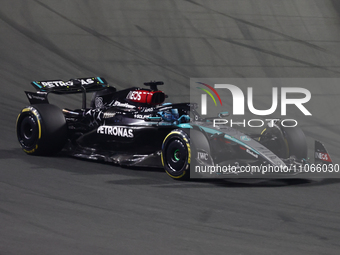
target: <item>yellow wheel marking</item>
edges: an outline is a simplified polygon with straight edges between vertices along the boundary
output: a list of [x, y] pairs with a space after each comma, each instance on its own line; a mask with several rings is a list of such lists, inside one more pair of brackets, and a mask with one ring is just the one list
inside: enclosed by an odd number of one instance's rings
[[37, 114], [35, 113], [33, 114], [37, 117], [37, 121], [39, 129], [39, 135], [38, 139], [42, 138], [41, 137], [41, 126], [40, 121]]
[[29, 151], [24, 149], [23, 150], [27, 153], [33, 153], [37, 148], [38, 150], [38, 145], [36, 145], [36, 147]]
[[36, 117], [37, 122], [38, 124], [39, 134], [38, 139], [42, 138], [41, 137], [41, 124], [39, 119], [39, 115], [36, 113], [36, 109], [35, 111], [31, 111], [33, 110], [29, 108], [24, 108], [18, 116], [16, 121], [16, 125], [17, 127], [19, 117], [20, 117], [22, 113], [27, 112], [32, 112]]
[[[261, 133], [260, 135], [264, 135], [263, 134], [266, 130], [268, 128], [265, 128]], [[259, 136], [258, 141], [260, 141], [261, 137], [260, 138]]]
[[161, 161], [164, 168], [164, 166], [163, 155], [161, 151]]
[[173, 131], [171, 132], [167, 135], [163, 141], [163, 145], [165, 141], [171, 134], [176, 134], [183, 135], [178, 131]]
[[183, 171], [183, 174], [179, 176], [175, 176], [171, 175], [168, 171], [165, 170], [166, 173], [172, 178], [178, 179], [182, 177], [186, 174], [186, 171]]
[[[190, 145], [188, 141], [189, 140], [185, 138], [181, 132], [177, 131], [172, 131], [167, 135], [163, 141], [163, 144], [169, 136], [173, 134], [177, 134], [181, 135], [181, 136], [185, 142], [187, 147], [188, 155], [188, 160], [187, 167], [190, 163], [191, 159], [191, 152]], [[184, 169], [183, 174], [179, 175], [181, 176], [177, 176], [171, 175], [166, 169], [165, 171], [170, 177], [178, 179], [182, 177], [186, 174], [186, 171]], [[161, 151], [161, 159], [163, 167], [164, 167], [163, 153]]]
[[16, 121], [16, 125], [17, 125], [19, 118], [23, 112], [26, 112], [30, 110], [29, 108], [24, 108], [18, 116]]
[[41, 124], [39, 118], [40, 118], [38, 114], [37, 115], [37, 110], [35, 109], [32, 111], [31, 111], [36, 117], [38, 125], [39, 131], [39, 135], [38, 139], [42, 138], [41, 137]]

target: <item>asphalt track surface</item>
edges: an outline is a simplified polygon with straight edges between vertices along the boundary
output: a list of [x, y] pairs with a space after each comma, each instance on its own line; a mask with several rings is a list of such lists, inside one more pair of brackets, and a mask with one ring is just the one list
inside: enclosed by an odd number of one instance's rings
[[[183, 182], [173, 181], [161, 169], [132, 169], [69, 158], [62, 154], [52, 157], [31, 157], [22, 152], [16, 139], [15, 123], [18, 112], [28, 103], [23, 92], [30, 89], [30, 80], [67, 79], [78, 77], [102, 76], [119, 89], [138, 85], [147, 80], [163, 80], [167, 85], [163, 88], [174, 102], [188, 100], [187, 88], [190, 77], [279, 78], [340, 78], [340, 5], [338, 1], [318, 0], [215, 0], [157, 1], [149, 0], [131, 1], [77, 0], [71, 1], [1, 0], [0, 17], [0, 73], [1, 83], [0, 118], [1, 122], [0, 165], [0, 254], [228, 254], [339, 254], [340, 222], [339, 179], [272, 181], [256, 184], [250, 184], [234, 181], [195, 181]], [[313, 113], [313, 118], [302, 118], [301, 124], [308, 135], [322, 140], [330, 151], [335, 162], [339, 163], [339, 85], [326, 86], [321, 85], [310, 87], [313, 102], [309, 106]], [[57, 104], [74, 108], [81, 106], [76, 96], [54, 98]]]

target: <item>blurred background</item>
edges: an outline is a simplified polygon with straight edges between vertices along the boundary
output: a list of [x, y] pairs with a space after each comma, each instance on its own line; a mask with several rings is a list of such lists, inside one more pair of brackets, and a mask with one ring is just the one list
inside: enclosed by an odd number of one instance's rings
[[[335, 162], [339, 163], [339, 92], [338, 79], [340, 75], [340, 2], [335, 0], [216, 0], [212, 1], [194, 0], [127, 0], [123, 1], [91, 0], [56, 1], [48, 0], [1, 0], [0, 19], [0, 117], [1, 121], [0, 144], [0, 240], [0, 253], [9, 254], [172, 254], [176, 253], [195, 254], [322, 254], [337, 254], [340, 222], [338, 200], [339, 188], [335, 180], [328, 180], [317, 183], [302, 182], [276, 185], [252, 186], [221, 183], [174, 183], [161, 171], [140, 171], [72, 159], [61, 156], [47, 158], [29, 157], [20, 150], [15, 133], [15, 121], [20, 109], [28, 104], [24, 91], [34, 90], [29, 83], [34, 80], [69, 79], [78, 77], [101, 76], [118, 89], [141, 85], [145, 81], [156, 80], [164, 81], [163, 89], [171, 102], [189, 101], [190, 78], [307, 78], [314, 81], [303, 86], [311, 91], [312, 98], [308, 106], [314, 117], [299, 117], [301, 126], [308, 136], [323, 140]], [[51, 96], [51, 102], [63, 107], [80, 108], [80, 96]], [[271, 101], [271, 87], [254, 86], [258, 108], [268, 106], [261, 103]], [[309, 149], [313, 151], [313, 142], [309, 140]]]

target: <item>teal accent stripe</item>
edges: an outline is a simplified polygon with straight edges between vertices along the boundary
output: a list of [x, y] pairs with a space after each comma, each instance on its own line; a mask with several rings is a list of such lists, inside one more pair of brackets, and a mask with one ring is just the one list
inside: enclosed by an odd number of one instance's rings
[[181, 128], [191, 128], [193, 127], [189, 124], [187, 123], [184, 123], [176, 125]]
[[104, 84], [104, 83], [100, 77], [97, 77], [97, 79], [100, 83]]
[[223, 132], [214, 129], [205, 127], [203, 126], [198, 126], [206, 132], [210, 134], [215, 134], [216, 133], [220, 134]]
[[257, 154], [261, 154], [258, 152], [254, 149], [248, 145], [235, 138], [228, 135], [223, 136], [227, 139], [228, 139], [237, 143], [251, 150]]
[[[237, 139], [233, 137], [226, 134], [224, 136], [225, 138], [234, 142], [243, 146], [260, 155], [261, 154], [254, 149], [248, 145]], [[223, 133], [223, 132], [215, 130], [215, 129], [205, 127], [201, 126], [199, 127], [204, 130], [206, 132], [210, 134], [214, 134], [216, 133], [220, 134]]]
[[34, 81], [33, 83], [40, 88], [41, 88], [43, 87]]

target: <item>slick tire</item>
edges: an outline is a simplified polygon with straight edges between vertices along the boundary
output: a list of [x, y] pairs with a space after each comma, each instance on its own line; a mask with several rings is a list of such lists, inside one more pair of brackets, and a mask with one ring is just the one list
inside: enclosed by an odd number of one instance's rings
[[[306, 138], [304, 132], [298, 127], [284, 127], [279, 123], [274, 125], [274, 127], [266, 127], [261, 133], [260, 141], [264, 137], [272, 136], [277, 138], [275, 143], [271, 143], [266, 147], [275, 153], [275, 154], [281, 158], [288, 158], [292, 156], [296, 157], [298, 159], [306, 159], [308, 155], [308, 150]], [[285, 124], [289, 126], [294, 125], [294, 122], [285, 121]]]
[[191, 157], [190, 142], [190, 138], [188, 134], [181, 130], [173, 130], [166, 136], [163, 142], [162, 147], [161, 160], [166, 173], [173, 179], [182, 180], [187, 180], [190, 176], [190, 163]]
[[[288, 152], [289, 156], [294, 156], [299, 159], [307, 159], [308, 155], [308, 150], [306, 138], [304, 133], [301, 128], [297, 127], [284, 127], [282, 126], [281, 128], [283, 132], [285, 138], [288, 144]], [[289, 123], [289, 121], [285, 121], [287, 125], [292, 125], [295, 123], [293, 122]]]
[[17, 137], [20, 144], [23, 149], [27, 154], [36, 155], [52, 155], [62, 150], [67, 140], [67, 129], [65, 117], [60, 109], [54, 105], [46, 104], [40, 104], [36, 105], [32, 105], [23, 109], [18, 116], [16, 126]]

